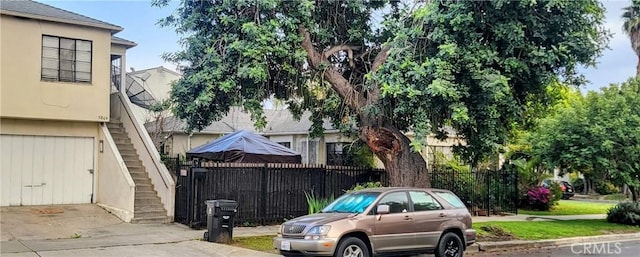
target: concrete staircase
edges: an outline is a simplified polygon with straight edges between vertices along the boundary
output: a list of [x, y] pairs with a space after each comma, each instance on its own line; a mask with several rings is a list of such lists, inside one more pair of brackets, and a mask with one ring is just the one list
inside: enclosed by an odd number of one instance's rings
[[136, 187], [134, 205], [134, 216], [131, 223], [164, 223], [168, 222], [167, 212], [164, 208], [144, 167], [122, 123], [116, 121], [107, 123], [108, 128], [127, 167], [134, 182]]

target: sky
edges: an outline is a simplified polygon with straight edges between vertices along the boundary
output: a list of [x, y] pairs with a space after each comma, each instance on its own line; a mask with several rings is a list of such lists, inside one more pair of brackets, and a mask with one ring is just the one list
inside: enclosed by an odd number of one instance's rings
[[[177, 5], [176, 1], [171, 2], [169, 6], [161, 8], [151, 6], [150, 1], [130, 0], [37, 0], [43, 3], [123, 27], [123, 31], [119, 32], [116, 36], [136, 42], [137, 46], [127, 51], [126, 67], [138, 70], [162, 66], [176, 71], [176, 65], [164, 62], [160, 55], [166, 52], [174, 52], [180, 49], [179, 36], [170, 28], [162, 28], [156, 24], [158, 20], [171, 14], [175, 9]], [[597, 61], [598, 65], [594, 68], [584, 68], [580, 71], [591, 82], [581, 91], [596, 90], [611, 83], [619, 83], [624, 81], [635, 74], [635, 67], [638, 59], [630, 46], [629, 40], [622, 30], [622, 8], [630, 4], [630, 0], [602, 0], [606, 10], [606, 27], [613, 35], [609, 43], [609, 47]]]

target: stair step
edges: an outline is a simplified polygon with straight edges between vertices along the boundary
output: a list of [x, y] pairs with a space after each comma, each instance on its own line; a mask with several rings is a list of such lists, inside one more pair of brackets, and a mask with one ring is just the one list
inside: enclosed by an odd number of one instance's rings
[[132, 156], [127, 156], [126, 159], [124, 157], [123, 159], [127, 165], [127, 167], [131, 166], [132, 167], [141, 167], [142, 165], [142, 163], [140, 159], [131, 157]]
[[139, 212], [166, 212], [163, 207], [162, 203], [158, 200], [157, 199], [155, 203], [150, 203], [144, 202], [146, 203], [135, 202], [134, 212], [138, 213]]
[[144, 191], [136, 190], [136, 192], [135, 194], [137, 198], [139, 196], [144, 198], [149, 197], [158, 197], [156, 192], [154, 191]]
[[141, 204], [139, 203], [137, 204], [133, 203], [137, 206], [134, 207], [134, 214], [140, 214], [157, 213], [161, 213], [162, 215], [166, 215], [166, 211], [164, 209], [162, 204], [161, 203], [151, 204]]
[[136, 179], [140, 179], [137, 181], [142, 182], [143, 179], [147, 179], [149, 178], [147, 174], [146, 173], [134, 172], [130, 172], [130, 174], [132, 178], [135, 182]]
[[148, 185], [151, 189], [152, 185], [151, 180], [148, 178], [146, 178], [132, 177], [132, 181], [133, 180], [135, 185], [137, 186]]
[[123, 156], [122, 155], [123, 159], [127, 165], [132, 164], [132, 166], [136, 166], [135, 165], [138, 161], [141, 165], [141, 160], [136, 156]]
[[137, 183], [133, 182], [135, 183], [136, 191], [154, 191], [153, 187], [150, 183], [146, 184], [141, 183]]
[[136, 218], [134, 217], [131, 221], [131, 223], [136, 224], [151, 224], [168, 223], [168, 220], [166, 216], [161, 216], [159, 217], [152, 217]]
[[107, 123], [107, 127], [125, 163], [136, 186], [136, 193], [134, 201], [134, 217], [130, 223], [165, 223], [169, 222], [166, 211], [152, 184], [152, 183], [146, 172], [130, 138], [121, 122], [116, 121]]
[[130, 173], [144, 173], [146, 174], [145, 170], [143, 168], [135, 166], [127, 166], [128, 169]]
[[120, 153], [123, 154], [136, 154], [137, 156], [137, 152], [132, 146], [131, 148], [127, 147], [122, 147], [121, 149], [119, 148]]

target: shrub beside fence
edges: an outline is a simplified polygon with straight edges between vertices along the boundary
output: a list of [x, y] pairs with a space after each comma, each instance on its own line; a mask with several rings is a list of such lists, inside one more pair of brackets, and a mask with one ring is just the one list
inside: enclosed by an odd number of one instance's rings
[[[184, 162], [169, 168], [175, 170], [177, 178], [174, 221], [196, 228], [206, 227], [206, 200], [223, 199], [238, 201], [238, 212], [235, 219], [236, 225], [263, 225], [280, 223], [287, 219], [307, 214], [308, 208], [304, 192], [311, 193], [320, 198], [337, 197], [358, 183], [374, 182], [378, 181], [388, 186], [388, 179], [384, 170], [358, 167], [290, 164], [247, 164], [225, 163], [205, 163], [194, 165], [189, 162]], [[505, 212], [516, 212], [517, 197], [516, 176], [512, 173], [490, 172], [474, 172], [460, 173], [435, 171], [430, 173], [433, 187], [448, 189], [457, 194], [475, 215], [494, 214]]]

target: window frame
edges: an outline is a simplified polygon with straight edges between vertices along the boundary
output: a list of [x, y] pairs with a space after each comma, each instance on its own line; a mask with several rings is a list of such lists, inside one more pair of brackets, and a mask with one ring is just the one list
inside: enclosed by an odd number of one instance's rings
[[[433, 211], [444, 210], [445, 206], [439, 201], [438, 201], [437, 197], [431, 194], [430, 192], [418, 190], [411, 190], [407, 192], [409, 197], [411, 207], [414, 212]], [[421, 210], [417, 210], [415, 207], [415, 202], [411, 194], [412, 192], [417, 193], [423, 193], [430, 197], [439, 207], [438, 209]]]
[[290, 149], [292, 149], [291, 146], [291, 142], [287, 141], [279, 141], [275, 143], [282, 145], [280, 146], [282, 146], [286, 147]]
[[[41, 81], [52, 82], [78, 83], [85, 84], [91, 84], [93, 77], [93, 41], [89, 40], [65, 37], [43, 34], [41, 37], [41, 75]], [[45, 38], [57, 39], [57, 46], [53, 47], [45, 45]], [[64, 40], [73, 41], [73, 49], [67, 49], [63, 48], [62, 43]], [[62, 50], [69, 50], [73, 57], [72, 60], [63, 58]], [[45, 56], [45, 49], [50, 49], [57, 53], [55, 58]], [[45, 61], [49, 60], [58, 64], [56, 68], [45, 67]], [[88, 51], [79, 49], [78, 44], [79, 42], [88, 43]], [[78, 60], [79, 53], [88, 53], [88, 60]], [[88, 64], [88, 71], [79, 70], [79, 64]], [[50, 75], [45, 75], [45, 70], [54, 71], [56, 72], [56, 77], [54, 78]], [[84, 73], [88, 75], [88, 79], [77, 78], [79, 73]], [[72, 69], [63, 69], [63, 62], [69, 63]], [[73, 76], [70, 79], [63, 75], [64, 72], [68, 72]]]
[[380, 195], [379, 198], [372, 207], [373, 207], [369, 215], [377, 215], [377, 209], [378, 205], [383, 204], [382, 201], [384, 198], [392, 194], [399, 193], [401, 193], [405, 195], [407, 201], [406, 212], [391, 212], [391, 205], [389, 214], [407, 213], [411, 213], [414, 211], [410, 196], [408, 192], [409, 191], [402, 191], [391, 191]]

